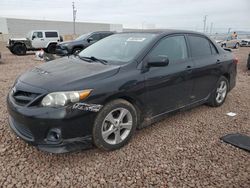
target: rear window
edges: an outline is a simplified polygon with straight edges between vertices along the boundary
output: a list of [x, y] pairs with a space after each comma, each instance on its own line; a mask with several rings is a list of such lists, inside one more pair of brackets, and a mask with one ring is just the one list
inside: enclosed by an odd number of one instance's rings
[[208, 56], [212, 54], [211, 51], [210, 43], [206, 38], [198, 36], [189, 36], [189, 41], [191, 49], [192, 55], [192, 57], [201, 57]]
[[58, 37], [58, 33], [56, 32], [45, 32], [46, 39], [47, 38], [57, 38]]

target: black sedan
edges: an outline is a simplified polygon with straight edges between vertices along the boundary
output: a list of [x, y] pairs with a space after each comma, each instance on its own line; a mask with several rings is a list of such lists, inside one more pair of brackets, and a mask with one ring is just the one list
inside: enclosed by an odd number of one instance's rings
[[247, 63], [247, 67], [249, 71], [250, 69], [250, 53], [249, 53]]
[[223, 104], [228, 93], [236, 84], [236, 75], [237, 59], [233, 57], [232, 53], [224, 50], [208, 37], [200, 33], [187, 31], [167, 30], [161, 31], [121, 33], [110, 36], [88, 47], [77, 55], [61, 58], [36, 67], [20, 76], [16, 81], [7, 98], [10, 126], [19, 137], [45, 151], [56, 153], [68, 152], [76, 149], [92, 147], [92, 143], [99, 148], [106, 150], [112, 150], [120, 148], [128, 142], [136, 130], [151, 124], [161, 119], [171, 112], [187, 109], [205, 103], [211, 106], [217, 107]]

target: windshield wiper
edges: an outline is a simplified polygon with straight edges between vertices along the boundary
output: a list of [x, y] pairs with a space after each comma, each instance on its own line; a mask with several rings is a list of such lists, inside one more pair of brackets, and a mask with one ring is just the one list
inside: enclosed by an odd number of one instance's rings
[[81, 59], [86, 61], [87, 59], [88, 62], [93, 61], [99, 62], [105, 65], [107, 65], [107, 61], [102, 59], [97, 58], [93, 56], [89, 57], [83, 56], [81, 56], [77, 54], [76, 56], [80, 58]]
[[80, 59], [84, 61], [90, 62], [94, 60], [92, 60], [86, 57], [83, 57], [78, 54], [74, 54], [74, 57], [78, 57]]

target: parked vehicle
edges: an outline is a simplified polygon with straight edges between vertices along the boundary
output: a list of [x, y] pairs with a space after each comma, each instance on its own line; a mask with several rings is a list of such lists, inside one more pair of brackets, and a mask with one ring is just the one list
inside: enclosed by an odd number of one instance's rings
[[106, 150], [112, 150], [120, 148], [128, 142], [136, 130], [151, 124], [161, 119], [171, 112], [182, 110], [206, 103], [212, 106], [217, 107], [223, 104], [228, 93], [236, 84], [236, 76], [237, 60], [232, 53], [224, 50], [206, 36], [198, 32], [171, 30], [155, 31], [123, 33], [115, 34], [100, 41], [90, 46], [75, 56], [64, 57], [41, 65], [21, 75], [16, 81], [7, 98], [7, 104], [10, 117], [10, 126], [18, 136], [42, 150], [55, 153], [68, 152], [76, 149], [89, 147], [92, 143], [99, 148]]
[[243, 47], [250, 47], [250, 39], [242, 39], [240, 43], [240, 46]]
[[233, 48], [238, 49], [240, 45], [240, 40], [238, 39], [234, 39], [230, 36], [228, 37], [224, 38], [226, 37], [220, 38], [222, 37], [215, 38], [215, 41], [223, 48]]
[[56, 54], [62, 56], [74, 54], [76, 54], [80, 52], [82, 50], [96, 42], [104, 38], [113, 34], [114, 34], [114, 32], [108, 31], [99, 31], [97, 32], [93, 32], [82, 35], [76, 39], [72, 41], [68, 41], [64, 42], [58, 44], [56, 48]]
[[250, 52], [249, 54], [247, 63], [247, 67], [249, 71], [250, 69]]
[[9, 39], [7, 47], [13, 54], [20, 55], [25, 55], [27, 51], [33, 51], [43, 49], [47, 52], [50, 53], [55, 53], [55, 50], [57, 43], [61, 41], [62, 39], [59, 35], [58, 31], [46, 30], [33, 30], [35, 31], [31, 31], [28, 33], [26, 38], [13, 38]]

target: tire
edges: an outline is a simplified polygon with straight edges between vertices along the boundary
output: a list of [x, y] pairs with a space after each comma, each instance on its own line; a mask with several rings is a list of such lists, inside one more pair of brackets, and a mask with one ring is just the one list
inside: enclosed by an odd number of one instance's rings
[[[116, 100], [112, 101], [105, 105], [98, 114], [95, 121], [93, 128], [93, 140], [95, 145], [99, 148], [105, 150], [115, 150], [120, 148], [124, 146], [130, 140], [136, 129], [138, 120], [136, 110], [132, 104], [125, 100], [121, 99]], [[123, 117], [119, 119], [122, 111]]]
[[240, 48], [239, 47], [239, 43], [236, 43], [235, 48], [236, 49]]
[[26, 55], [27, 50], [25, 45], [21, 44], [15, 44], [10, 51], [14, 54], [17, 55]]
[[47, 47], [46, 51], [49, 53], [54, 54], [56, 53], [56, 44], [51, 44]]
[[216, 87], [212, 93], [209, 99], [208, 104], [208, 105], [213, 107], [217, 107], [221, 106], [224, 102], [227, 96], [229, 89], [229, 84], [227, 78], [223, 76], [221, 76], [219, 80], [217, 82]]
[[72, 54], [76, 55], [77, 54], [81, 51], [82, 51], [82, 48], [75, 48], [72, 50]]

